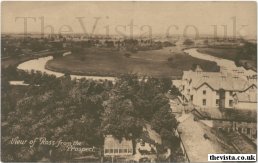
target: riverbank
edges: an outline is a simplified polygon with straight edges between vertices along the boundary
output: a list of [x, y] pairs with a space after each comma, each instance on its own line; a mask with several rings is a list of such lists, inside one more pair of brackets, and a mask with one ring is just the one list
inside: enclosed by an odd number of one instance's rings
[[221, 71], [229, 72], [227, 73], [235, 74], [239, 72], [243, 72], [243, 74], [239, 77], [246, 79], [247, 76], [253, 76], [258, 74], [255, 71], [246, 69], [243, 67], [238, 67], [235, 63], [235, 62], [231, 60], [225, 59], [211, 55], [198, 52], [198, 49], [196, 48], [192, 48], [194, 49], [188, 49], [184, 51], [193, 57], [198, 58], [204, 60], [212, 61], [217, 63], [218, 67], [219, 65], [221, 69]]
[[[53, 59], [53, 57], [51, 56], [46, 56], [48, 57], [43, 57], [35, 59], [30, 60], [22, 63], [17, 66], [17, 70], [18, 69], [29, 72], [33, 70], [35, 71], [39, 71], [43, 73], [45, 73], [49, 75], [53, 75], [57, 77], [60, 77], [64, 75], [65, 74], [60, 72], [54, 71], [52, 71], [45, 68], [46, 64], [48, 61]], [[97, 80], [108, 80], [115, 81], [115, 77], [105, 76], [94, 76], [80, 75], [76, 75], [72, 74], [70, 75], [72, 79], [79, 79], [83, 78]]]
[[215, 48], [207, 47], [205, 48], [199, 48], [196, 50], [200, 53], [206, 54], [217, 57], [224, 59], [227, 59], [235, 62], [238, 66], [242, 66], [246, 69], [251, 69], [256, 71], [257, 69], [257, 63], [255, 57], [251, 59], [240, 59], [242, 50], [240, 47], [236, 48]]
[[[149, 62], [147, 68], [151, 67], [150, 71], [154, 74], [156, 72], [164, 76], [153, 76], [151, 77], [171, 78], [172, 80], [181, 79], [182, 72], [185, 70], [189, 70], [194, 64], [198, 64], [204, 67], [204, 70], [209, 69], [220, 66], [222, 68], [226, 69], [230, 72], [236, 69], [236, 66], [233, 61], [223, 59], [209, 55], [200, 53], [197, 50], [197, 48], [193, 48], [191, 49], [187, 49], [180, 53], [173, 53], [168, 55], [166, 51], [159, 55], [158, 57], [165, 57], [172, 56], [176, 59], [168, 59], [168, 62], [161, 60], [157, 61], [157, 53], [152, 51], [152, 53], [148, 52], [142, 55], [138, 54], [133, 55], [134, 58], [129, 58], [133, 61], [132, 63], [136, 62], [140, 59], [142, 61]], [[60, 69], [56, 67], [51, 67], [49, 63], [54, 62], [57, 60], [61, 60], [61, 62], [64, 58], [67, 62], [74, 57], [77, 58], [74, 54], [70, 54], [53, 60], [52, 56], [43, 57], [27, 61], [20, 64], [16, 67], [19, 69], [30, 72], [32, 70], [39, 71], [51, 75], [55, 75], [56, 77], [60, 77], [67, 73], [70, 74], [72, 79], [79, 79], [83, 78], [97, 80], [108, 80], [115, 81], [117, 76], [118, 77], [124, 73], [110, 72], [106, 72], [96, 71], [80, 71], [80, 69], [71, 69], [74, 71], [69, 71], [69, 69], [65, 69], [66, 67], [71, 68], [75, 68], [68, 64], [59, 64], [61, 65]], [[245, 74], [251, 75], [254, 73], [249, 71], [245, 71]], [[136, 75], [143, 76], [150, 76], [152, 75], [140, 74]], [[161, 70], [166, 66], [166, 72]], [[145, 65], [141, 65], [143, 69], [146, 69]], [[97, 61], [96, 57], [95, 60], [89, 62], [96, 63], [93, 61]], [[169, 65], [170, 64], [176, 67], [173, 68]], [[137, 60], [134, 56], [138, 55]], [[164, 65], [162, 66], [158, 68], [158, 65]], [[168, 70], [170, 74], [166, 74]], [[146, 56], [149, 56], [146, 61]], [[73, 61], [70, 62], [74, 65]], [[127, 73], [131, 73], [128, 70]], [[81, 61], [76, 60], [80, 63]], [[118, 57], [124, 57], [122, 56], [118, 56]]]
[[[45, 51], [43, 52], [34, 53], [32, 54], [20, 55], [14, 58], [15, 57], [2, 58], [1, 61], [1, 66], [2, 68], [6, 68], [10, 66], [12, 66], [16, 67], [20, 64], [27, 61], [43, 57], [49, 56], [53, 54], [55, 52], [53, 51]], [[65, 50], [59, 50], [61, 51], [57, 51], [57, 53], [63, 53], [67, 51]]]

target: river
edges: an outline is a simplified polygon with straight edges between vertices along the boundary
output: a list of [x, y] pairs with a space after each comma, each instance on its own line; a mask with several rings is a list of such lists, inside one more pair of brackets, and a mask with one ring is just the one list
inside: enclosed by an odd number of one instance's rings
[[216, 62], [220, 67], [222, 71], [227, 72], [233, 74], [240, 73], [238, 72], [243, 72], [242, 77], [246, 79], [246, 76], [251, 76], [256, 75], [256, 72], [252, 70], [247, 70], [243, 67], [237, 67], [234, 62], [235, 61], [220, 58], [210, 55], [198, 52], [196, 47], [191, 49], [188, 49], [184, 50], [184, 51], [193, 57], [205, 60], [212, 61]]
[[[184, 51], [193, 57], [205, 60], [213, 61], [217, 63], [222, 69], [222, 70], [226, 71], [230, 73], [235, 73], [236, 71], [240, 71], [240, 70], [244, 72], [244, 76], [249, 76], [256, 75], [256, 72], [255, 72], [251, 70], [247, 70], [242, 67], [237, 67], [233, 61], [216, 57], [207, 54], [199, 53], [195, 47], [191, 49], [184, 50]], [[64, 75], [63, 73], [52, 71], [45, 68], [46, 62], [53, 59], [52, 55], [47, 57], [43, 57], [36, 59], [30, 60], [22, 63], [18, 65], [17, 69], [24, 70], [29, 72], [32, 70], [44, 72], [51, 75], [56, 75], [54, 76], [60, 77]], [[97, 80], [106, 80], [115, 81], [116, 78], [114, 77], [91, 76], [75, 75], [71, 75], [72, 80], [73, 79], [79, 79], [83, 78]], [[63, 56], [71, 54], [69, 52], [68, 53], [64, 53]]]
[[[48, 56], [46, 57], [42, 57], [37, 59], [33, 59], [22, 63], [17, 66], [17, 70], [18, 69], [30, 72], [31, 70], [40, 71], [43, 73], [46, 73], [50, 75], [55, 75], [56, 77], [60, 77], [64, 75], [64, 73], [57, 72], [49, 70], [46, 69], [45, 66], [48, 61], [53, 59], [53, 57], [52, 56]], [[72, 79], [79, 79], [83, 78], [97, 80], [106, 80], [115, 81], [115, 77], [109, 77], [95, 76], [77, 75], [70, 75]], [[68, 53], [64, 53], [63, 56], [68, 55], [70, 54]]]

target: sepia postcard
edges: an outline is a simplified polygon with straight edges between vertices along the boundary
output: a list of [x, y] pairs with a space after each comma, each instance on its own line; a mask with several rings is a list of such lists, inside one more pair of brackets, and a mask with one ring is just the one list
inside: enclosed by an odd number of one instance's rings
[[245, 161], [252, 162], [256, 161], [257, 147], [257, 4], [253, 1], [246, 2], [238, 1], [233, 2], [191, 1], [180, 2], [175, 1], [47, 1], [2, 1], [1, 6], [1, 162], [57, 162], [136, 163], [149, 162], [154, 163], [228, 161]]

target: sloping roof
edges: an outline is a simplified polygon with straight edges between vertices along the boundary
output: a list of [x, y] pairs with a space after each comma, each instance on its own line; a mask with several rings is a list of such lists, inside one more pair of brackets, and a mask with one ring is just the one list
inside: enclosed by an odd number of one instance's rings
[[198, 80], [197, 80], [193, 83], [193, 87], [197, 89], [198, 89], [205, 83], [211, 87], [212, 89], [217, 90], [223, 89], [226, 90], [236, 91], [240, 91], [244, 90], [249, 87], [249, 83], [241, 78], [235, 79], [231, 77], [227, 77], [223, 79], [221, 77], [216, 79], [208, 77], [202, 77]]
[[242, 93], [238, 92], [234, 95], [237, 97], [238, 101], [243, 102], [257, 102], [257, 95], [258, 94], [254, 93], [240, 92]]
[[245, 91], [249, 89], [250, 88], [256, 87], [255, 88], [256, 90], [257, 86], [256, 83], [257, 85], [256, 81], [254, 82], [255, 81], [250, 81], [248, 87], [244, 90], [242, 91]]
[[219, 90], [221, 89], [233, 91], [241, 91], [246, 89], [251, 85], [255, 83], [233, 75], [229, 73], [217, 72], [200, 72], [188, 71], [184, 71], [183, 79], [187, 79], [192, 81], [191, 85], [192, 83], [193, 88], [199, 89], [203, 84], [207, 84], [209, 86], [214, 90]]
[[214, 77], [214, 78], [218, 77], [222, 75], [226, 75], [225, 73], [221, 72], [197, 72], [190, 70], [188, 71], [183, 71], [183, 78], [186, 78], [197, 79], [203, 76], [207, 76]]
[[130, 148], [132, 149], [133, 147], [132, 142], [131, 140], [127, 140], [124, 138], [120, 141], [112, 136], [113, 135], [108, 135], [105, 137], [104, 144], [104, 148], [107, 149], [107, 148], [110, 149], [108, 148], [115, 149], [124, 148], [128, 149]]
[[202, 67], [201, 69], [200, 65], [197, 65], [195, 69], [196, 72], [203, 72]]

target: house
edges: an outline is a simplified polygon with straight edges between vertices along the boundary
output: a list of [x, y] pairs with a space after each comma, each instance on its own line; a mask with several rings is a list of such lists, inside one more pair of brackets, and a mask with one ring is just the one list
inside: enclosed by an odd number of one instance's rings
[[[250, 88], [256, 87], [256, 79], [247, 79], [249, 78], [244, 79], [238, 75], [234, 75], [230, 73], [225, 73], [224, 71], [218, 72], [204, 72], [198, 65], [194, 71], [190, 70], [191, 71], [184, 71], [183, 76], [181, 81], [181, 85], [177, 84], [177, 85], [183, 96], [183, 100], [191, 103], [196, 106], [204, 108], [235, 108], [242, 109], [243, 105], [248, 108], [248, 105], [242, 104], [237, 104], [242, 100], [237, 100], [241, 95], [238, 94], [241, 93], [245, 92], [249, 95], [251, 90], [256, 95], [256, 90]], [[252, 103], [252, 109], [254, 108], [253, 106], [258, 102], [255, 99]]]
[[257, 89], [256, 85], [252, 84], [254, 85], [252, 85], [247, 89], [241, 92], [236, 92], [233, 96], [233, 97], [235, 101], [234, 104], [235, 102], [235, 108], [240, 109], [245, 109], [249, 110], [247, 109], [256, 110], [257, 108], [257, 95], [256, 91]]
[[[158, 133], [151, 129], [151, 127], [149, 124], [145, 124], [142, 134], [136, 139], [133, 141], [134, 140], [127, 140], [124, 138], [120, 141], [115, 138], [111, 135], [107, 135], [105, 138], [104, 145], [104, 157], [108, 158], [109, 157], [110, 157], [115, 160], [120, 159], [120, 161], [133, 160], [139, 162], [143, 161], [144, 160], [148, 160], [152, 162], [156, 160], [157, 160], [158, 154], [164, 156], [164, 159], [166, 159], [170, 156], [171, 152], [170, 149], [166, 149], [165, 152], [161, 153], [158, 150], [157, 146], [162, 146], [162, 142], [161, 137]], [[134, 141], [134, 145], [133, 144]]]
[[119, 156], [126, 156], [133, 155], [133, 145], [131, 140], [127, 140], [124, 138], [120, 141], [116, 139], [111, 135], [107, 135], [105, 138], [104, 143], [104, 156], [112, 156], [110, 157]]

